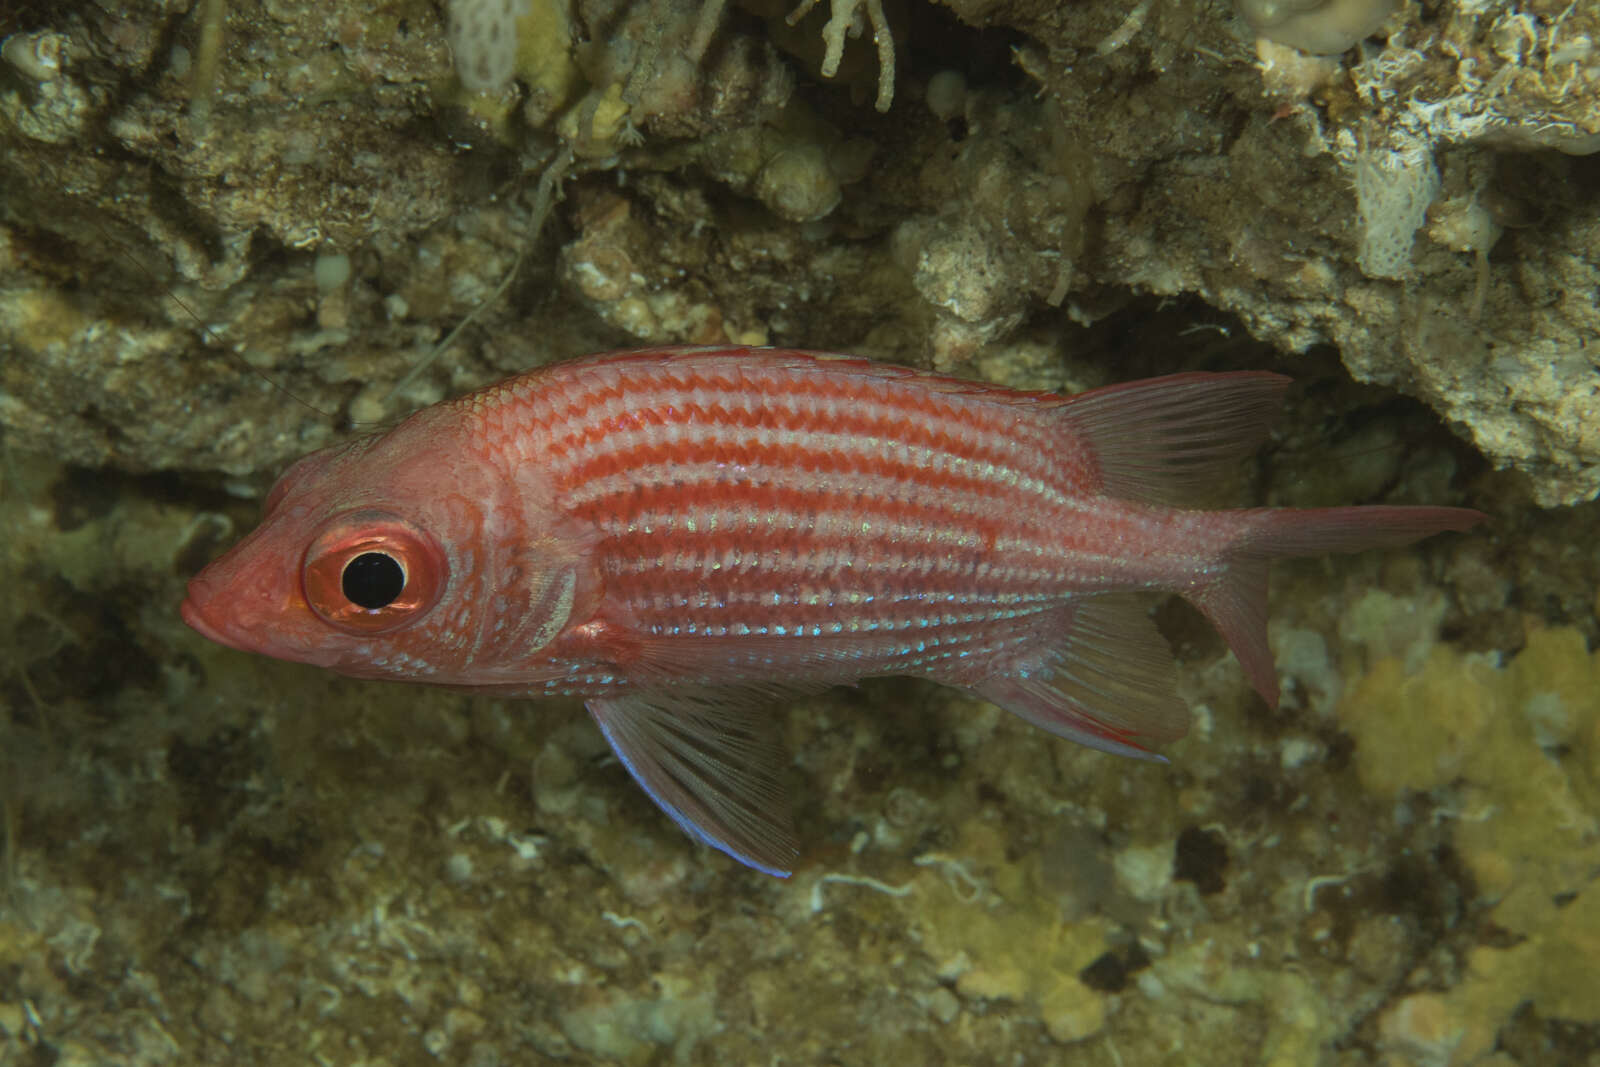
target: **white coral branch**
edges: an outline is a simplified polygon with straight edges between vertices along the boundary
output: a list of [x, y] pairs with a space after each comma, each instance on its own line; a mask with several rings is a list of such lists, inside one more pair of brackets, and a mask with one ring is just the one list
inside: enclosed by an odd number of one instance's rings
[[[892, 102], [895, 76], [895, 58], [892, 34], [880, 0], [830, 0], [830, 17], [820, 33], [826, 47], [820, 70], [824, 77], [833, 78], [838, 71], [847, 37], [859, 37], [870, 24], [879, 62], [878, 92], [874, 107], [880, 112], [887, 112]], [[816, 7], [820, 0], [800, 0], [799, 4], [786, 16], [786, 22], [793, 27]], [[865, 22], [861, 16], [865, 7]]]

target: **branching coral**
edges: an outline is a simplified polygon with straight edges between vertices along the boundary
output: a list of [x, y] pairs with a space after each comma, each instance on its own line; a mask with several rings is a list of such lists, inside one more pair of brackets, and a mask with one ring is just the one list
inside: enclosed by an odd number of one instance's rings
[[[869, 23], [879, 59], [879, 78], [875, 109], [880, 112], [887, 112], [892, 102], [895, 72], [893, 39], [882, 5], [882, 0], [831, 0], [830, 18], [821, 31], [826, 50], [820, 69], [824, 77], [833, 78], [840, 65], [847, 37], [859, 37]], [[785, 18], [792, 27], [816, 7], [819, 0], [802, 0]], [[862, 21], [864, 7], [866, 24]]]
[[[463, 85], [470, 90], [499, 90], [516, 74], [518, 19], [529, 12], [526, 0], [449, 0], [448, 31], [455, 67]], [[878, 87], [874, 105], [879, 112], [887, 112], [892, 102], [895, 76], [895, 50], [893, 36], [881, 0], [830, 0], [830, 16], [820, 32], [826, 50], [819, 70], [826, 79], [836, 77], [848, 38], [858, 38], [870, 28], [879, 63]], [[699, 65], [711, 45], [728, 0], [703, 0], [685, 51], [690, 62]], [[819, 0], [801, 0], [784, 19], [792, 27], [816, 8]]]

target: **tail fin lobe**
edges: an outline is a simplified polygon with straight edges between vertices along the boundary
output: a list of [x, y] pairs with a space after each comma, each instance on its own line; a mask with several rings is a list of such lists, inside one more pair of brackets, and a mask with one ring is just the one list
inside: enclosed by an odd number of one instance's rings
[[1468, 530], [1486, 517], [1482, 513], [1466, 508], [1414, 506], [1353, 506], [1311, 509], [1253, 509], [1239, 513], [1245, 532], [1227, 556], [1223, 573], [1189, 598], [1217, 629], [1237, 657], [1251, 685], [1269, 705], [1276, 706], [1279, 694], [1276, 671], [1267, 639], [1267, 565], [1271, 559], [1354, 552], [1405, 545], [1440, 532]]

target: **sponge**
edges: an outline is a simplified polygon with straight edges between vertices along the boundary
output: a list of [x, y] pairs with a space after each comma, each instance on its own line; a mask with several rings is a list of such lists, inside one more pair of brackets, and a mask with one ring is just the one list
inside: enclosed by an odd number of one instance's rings
[[1237, 9], [1259, 36], [1314, 54], [1336, 54], [1344, 51], [1375, 31], [1395, 9], [1395, 0], [1236, 0]]
[[517, 53], [517, 19], [528, 12], [528, 0], [450, 0], [448, 7], [447, 34], [457, 72], [463, 85], [472, 91], [493, 91], [504, 87], [513, 77]]
[[1400, 279], [1409, 272], [1415, 232], [1425, 222], [1427, 209], [1440, 189], [1440, 176], [1427, 146], [1413, 141], [1395, 149], [1364, 146], [1356, 153], [1354, 171], [1358, 213], [1361, 230], [1357, 259], [1361, 272], [1372, 278]]

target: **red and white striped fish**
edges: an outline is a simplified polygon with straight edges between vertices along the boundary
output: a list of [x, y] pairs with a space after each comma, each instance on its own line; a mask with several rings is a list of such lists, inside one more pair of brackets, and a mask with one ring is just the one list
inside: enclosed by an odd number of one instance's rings
[[308, 455], [278, 480], [258, 529], [192, 581], [181, 614], [194, 629], [224, 645], [357, 675], [583, 700], [636, 781], [691, 835], [762, 871], [785, 875], [797, 854], [780, 783], [785, 760], [769, 698], [880, 675], [915, 675], [975, 693], [1051, 732], [1107, 751], [1135, 755], [1185, 734], [1189, 712], [1176, 693], [1173, 657], [1135, 593], [1180, 593], [1215, 623], [1268, 704], [1278, 693], [1264, 622], [1269, 559], [1397, 545], [1480, 521], [1479, 512], [1442, 506], [1190, 511], [1171, 502], [1259, 445], [1288, 382], [1274, 373], [1182, 374], [1066, 396], [1021, 392], [842, 357], [740, 348], [650, 350], [557, 364], [417, 413], [391, 431]]

